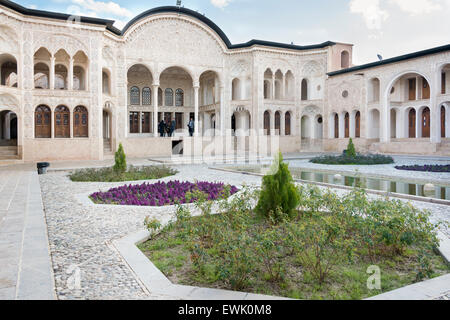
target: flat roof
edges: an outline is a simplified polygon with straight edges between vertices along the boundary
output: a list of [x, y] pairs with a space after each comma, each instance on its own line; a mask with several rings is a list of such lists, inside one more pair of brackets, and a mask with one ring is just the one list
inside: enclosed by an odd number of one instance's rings
[[444, 52], [450, 50], [450, 44], [437, 47], [416, 52], [395, 57], [371, 63], [361, 65], [328, 73], [326, 73], [330, 76], [334, 76], [354, 72], [367, 69], [394, 63], [412, 59], [421, 57], [433, 54]]
[[[113, 26], [114, 20], [86, 17], [80, 17], [80, 22], [105, 26], [107, 30], [118, 36], [123, 36], [131, 26], [140, 20], [152, 15], [163, 13], [173, 13], [182, 14], [196, 18], [208, 26], [216, 32], [226, 45], [230, 49], [248, 48], [255, 45], [284, 49], [299, 50], [304, 50], [319, 49], [334, 45], [337, 43], [331, 41], [327, 41], [319, 44], [308, 45], [302, 46], [298, 45], [281, 43], [254, 39], [245, 43], [237, 44], [232, 44], [224, 32], [213, 22], [202, 14], [187, 8], [175, 6], [163, 6], [148, 10], [135, 17], [121, 30]], [[74, 16], [72, 15], [26, 8], [18, 4], [8, 0], [0, 0], [0, 5], [4, 6], [24, 15], [61, 20], [67, 20]]]

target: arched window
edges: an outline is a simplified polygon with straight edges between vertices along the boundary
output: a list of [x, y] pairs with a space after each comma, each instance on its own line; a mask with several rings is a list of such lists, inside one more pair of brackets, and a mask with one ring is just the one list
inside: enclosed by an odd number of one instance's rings
[[158, 88], [158, 106], [162, 106], [163, 102], [163, 93], [161, 88]]
[[102, 73], [102, 92], [105, 94], [109, 94], [111, 93], [110, 86], [110, 78], [108, 73], [104, 71]]
[[356, 138], [360, 138], [360, 124], [361, 116], [359, 111], [357, 111], [355, 117], [355, 136]]
[[49, 107], [43, 105], [39, 105], [35, 110], [35, 138], [51, 138], [51, 111]]
[[278, 110], [275, 114], [275, 132], [278, 136], [280, 134], [281, 124], [281, 115], [279, 111]]
[[349, 138], [350, 134], [350, 117], [348, 112], [344, 114], [346, 115], [344, 117], [345, 129], [345, 138]]
[[308, 100], [308, 83], [306, 79], [303, 79], [301, 83], [301, 100], [306, 101], [304, 100]]
[[138, 87], [134, 86], [130, 88], [130, 104], [133, 105], [140, 105], [140, 90]]
[[339, 118], [338, 114], [335, 114], [334, 119], [334, 136], [335, 138], [339, 138]]
[[74, 115], [73, 113], [74, 121], [74, 128], [73, 126], [74, 133], [74, 137], [88, 137], [88, 112], [86, 108], [82, 106], [79, 106], [74, 109]]
[[177, 108], [179, 106], [184, 106], [184, 91], [181, 89], [177, 89], [176, 92], [176, 98], [175, 100]]
[[285, 117], [285, 135], [287, 136], [291, 135], [291, 117], [290, 112], [286, 112]]
[[415, 109], [411, 109], [408, 114], [408, 134], [409, 138], [415, 138], [416, 136], [416, 113]]
[[55, 123], [55, 138], [70, 138], [70, 113], [69, 109], [65, 106], [58, 106], [55, 110], [55, 115], [54, 119]]
[[267, 111], [265, 111], [264, 116], [264, 127], [265, 135], [269, 135], [271, 134], [270, 129], [270, 113]]
[[167, 88], [166, 90], [165, 88], [165, 106], [173, 106], [173, 90], [171, 88]]
[[344, 50], [344, 51], [341, 52], [341, 68], [348, 68], [349, 66], [349, 52]]
[[145, 105], [151, 105], [151, 89], [148, 87], [144, 87], [142, 90], [142, 104]]

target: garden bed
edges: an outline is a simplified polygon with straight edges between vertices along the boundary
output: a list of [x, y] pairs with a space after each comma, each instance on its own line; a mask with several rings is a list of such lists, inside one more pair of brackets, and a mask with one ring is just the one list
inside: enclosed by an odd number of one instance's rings
[[130, 166], [127, 171], [122, 172], [112, 169], [114, 168], [86, 169], [78, 170], [70, 174], [70, 179], [75, 182], [118, 182], [131, 181], [148, 180], [159, 179], [177, 174], [177, 171], [171, 168], [164, 166], [148, 166], [136, 167]]
[[234, 194], [239, 190], [234, 186], [226, 185], [222, 183], [213, 183], [201, 181], [193, 183], [189, 182], [172, 181], [168, 182], [160, 182], [151, 184], [147, 183], [139, 185], [127, 185], [111, 189], [106, 192], [97, 192], [90, 195], [90, 199], [97, 204], [127, 205], [140, 206], [166, 206], [178, 204], [192, 203], [199, 200], [199, 198], [204, 196], [206, 201], [212, 201], [225, 196]]
[[[363, 191], [356, 189], [351, 194], [340, 197], [330, 191], [323, 192], [313, 187], [301, 187], [299, 191], [301, 206], [293, 218], [286, 217], [278, 223], [254, 213], [252, 204], [259, 194], [244, 190], [223, 205], [223, 213], [211, 216], [206, 209], [202, 216], [191, 217], [186, 208], [180, 207], [177, 213], [177, 221], [168, 225], [138, 247], [173, 283], [212, 288], [227, 289], [300, 299], [363, 299], [402, 287], [424, 279], [437, 277], [450, 272], [444, 258], [435, 253], [436, 241], [435, 234], [436, 226], [429, 223], [429, 215], [399, 201], [391, 200], [369, 200]], [[381, 272], [381, 289], [369, 290], [366, 284], [370, 275], [367, 271], [369, 266], [378, 266]], [[158, 224], [149, 224], [149, 229], [159, 229]]]
[[398, 166], [394, 167], [398, 170], [411, 171], [425, 172], [446, 173], [450, 173], [450, 165], [406, 165], [404, 166]]
[[358, 154], [355, 156], [351, 156], [344, 154], [339, 156], [335, 156], [329, 155], [317, 157], [310, 160], [311, 163], [319, 164], [336, 165], [371, 165], [390, 164], [394, 163], [394, 159], [392, 157], [383, 155], [364, 155]]

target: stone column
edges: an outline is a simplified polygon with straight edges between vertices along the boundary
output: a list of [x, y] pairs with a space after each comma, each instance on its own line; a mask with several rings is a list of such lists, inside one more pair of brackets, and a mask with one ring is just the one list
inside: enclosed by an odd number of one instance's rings
[[281, 89], [282, 94], [281, 98], [284, 99], [286, 99], [286, 74], [283, 74]]
[[159, 136], [158, 129], [158, 95], [159, 83], [155, 83], [152, 85], [153, 103], [153, 111], [154, 109], [153, 115], [154, 113], [153, 120], [154, 136], [157, 137]]
[[53, 55], [50, 59], [50, 69], [49, 76], [50, 80], [49, 89], [54, 90], [55, 86], [55, 59], [56, 59]]
[[[356, 134], [355, 125], [355, 120], [356, 112], [354, 116], [352, 113], [349, 113], [349, 133], [350, 137], [354, 139]], [[313, 128], [314, 126], [314, 120], [313, 122]]]
[[273, 136], [275, 135], [275, 113], [273, 112], [271, 113], [270, 114], [270, 135]]
[[[379, 124], [380, 129], [379, 127], [380, 142], [389, 142], [390, 140], [390, 110], [388, 97], [386, 92], [385, 92], [381, 102], [381, 106]], [[380, 88], [383, 87], [381, 83], [380, 84]]]
[[196, 84], [194, 86], [194, 108], [195, 112], [194, 131], [194, 136], [199, 136], [199, 86], [200, 85]]
[[[74, 61], [73, 57], [70, 57], [69, 62], [68, 79], [68, 90], [73, 90], [73, 77]], [[85, 79], [84, 80], [86, 83]]]
[[340, 139], [345, 138], [345, 116], [342, 114], [340, 114], [339, 117], [339, 137]]
[[[224, 101], [224, 96], [225, 90], [223, 85], [221, 85], [219, 89], [220, 91], [220, 136], [225, 136], [225, 131], [226, 133], [225, 126], [225, 120]], [[216, 117], [216, 123], [217, 121], [217, 115]]]
[[440, 92], [441, 88], [434, 84], [440, 83], [440, 78], [441, 76], [437, 69], [434, 73], [435, 80], [431, 79], [434, 83], [429, 83], [430, 91], [430, 139], [431, 143], [441, 143], [442, 140], [441, 135], [441, 110], [440, 106], [436, 102], [436, 95]]

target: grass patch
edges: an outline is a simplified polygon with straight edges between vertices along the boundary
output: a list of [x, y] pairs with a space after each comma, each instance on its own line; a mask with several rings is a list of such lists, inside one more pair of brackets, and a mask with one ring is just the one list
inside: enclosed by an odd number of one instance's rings
[[407, 166], [409, 165], [405, 165], [403, 166], [396, 166], [395, 168], [398, 170], [412, 171], [427, 172], [449, 173], [450, 173], [450, 165], [413, 165]]
[[[192, 217], [185, 207], [178, 206], [177, 219], [162, 229], [149, 240], [138, 247], [174, 283], [187, 285], [241, 291], [300, 299], [354, 300], [363, 299], [399, 288], [423, 280], [443, 275], [449, 272], [449, 268], [443, 258], [434, 251], [437, 245], [436, 231], [437, 225], [429, 223], [429, 214], [397, 200], [381, 199], [370, 200], [362, 189], [355, 189], [352, 193], [340, 196], [332, 192], [309, 186], [297, 188], [300, 199], [300, 205], [294, 214], [283, 216], [281, 212], [275, 214], [278, 219], [270, 219], [254, 211], [254, 205], [259, 198], [259, 190], [251, 191], [245, 188], [229, 201], [218, 200], [222, 211], [216, 215], [211, 215], [205, 202], [197, 203], [203, 209], [200, 216]], [[372, 275], [367, 273], [368, 267], [376, 265], [381, 269], [381, 289], [370, 290], [367, 285], [368, 278]], [[159, 230], [158, 224], [147, 224], [150, 231]]]
[[366, 155], [358, 154], [353, 157], [346, 154], [337, 156], [327, 155], [314, 158], [310, 160], [311, 163], [333, 165], [373, 165], [386, 164], [390, 164], [394, 163], [394, 159], [392, 157], [383, 155], [370, 155], [372, 154]]
[[123, 172], [117, 171], [112, 168], [86, 169], [78, 170], [70, 174], [70, 179], [75, 182], [116, 182], [131, 181], [148, 180], [159, 179], [177, 174], [177, 171], [171, 168], [164, 166], [150, 166], [136, 167], [130, 166], [127, 171]]

